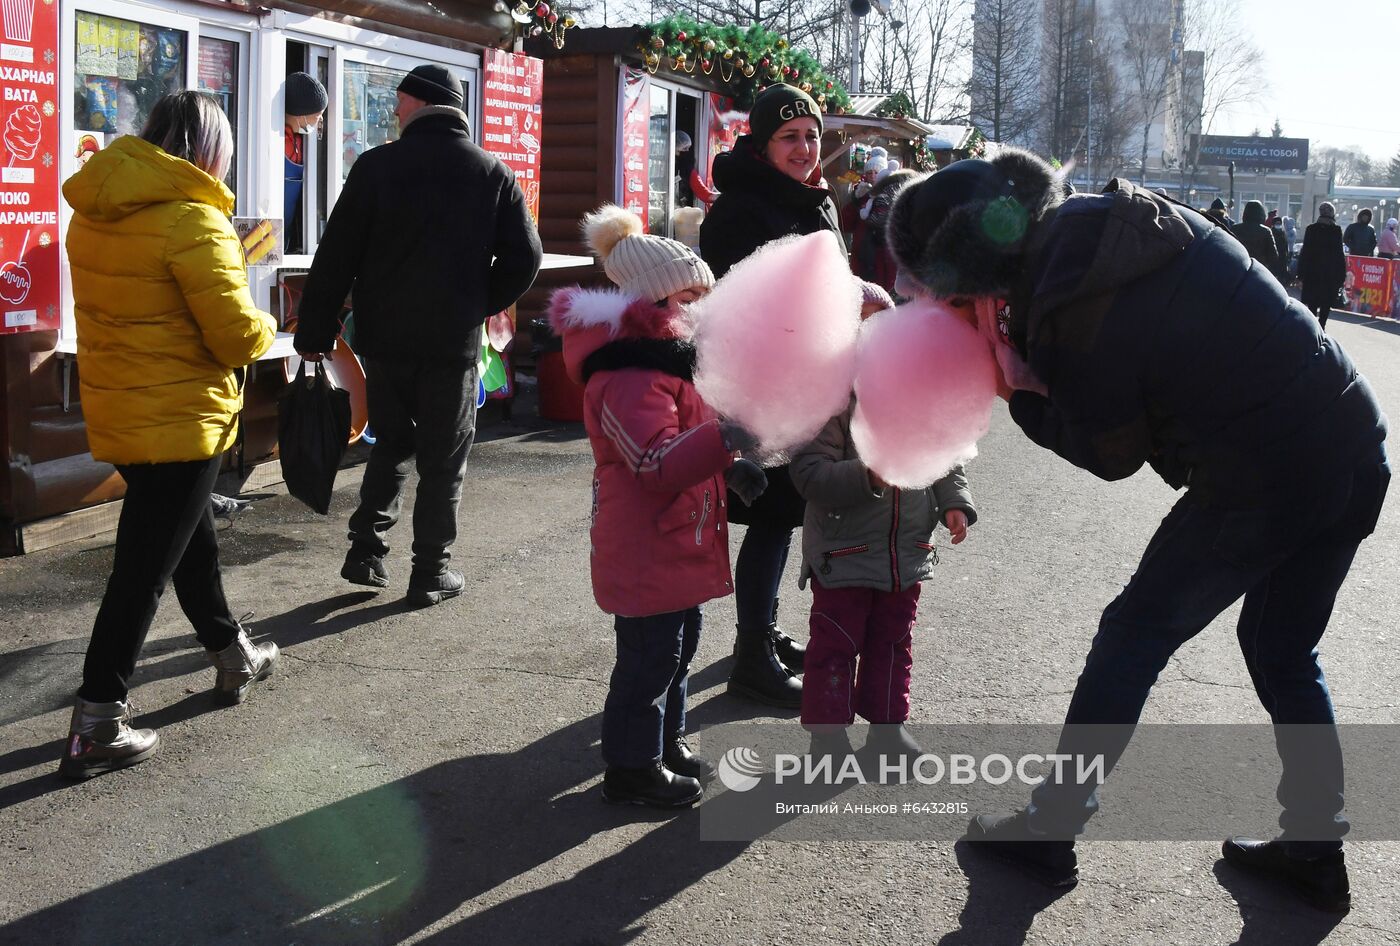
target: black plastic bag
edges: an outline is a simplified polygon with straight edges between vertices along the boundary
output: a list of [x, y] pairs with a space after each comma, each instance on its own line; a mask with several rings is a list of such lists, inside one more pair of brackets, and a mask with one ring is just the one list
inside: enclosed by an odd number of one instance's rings
[[289, 492], [319, 514], [327, 514], [337, 472], [348, 445], [351, 420], [350, 396], [347, 391], [336, 388], [327, 376], [322, 362], [315, 363], [314, 375], [307, 376], [307, 362], [303, 361], [296, 375], [279, 397], [278, 412], [278, 436], [281, 471]]

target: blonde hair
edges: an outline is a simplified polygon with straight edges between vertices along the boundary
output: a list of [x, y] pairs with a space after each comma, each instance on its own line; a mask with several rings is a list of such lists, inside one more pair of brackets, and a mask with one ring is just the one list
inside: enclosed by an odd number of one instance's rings
[[169, 154], [187, 161], [221, 181], [227, 174], [233, 157], [233, 142], [230, 124], [217, 99], [208, 93], [196, 91], [180, 91], [163, 96], [155, 105], [140, 136]]

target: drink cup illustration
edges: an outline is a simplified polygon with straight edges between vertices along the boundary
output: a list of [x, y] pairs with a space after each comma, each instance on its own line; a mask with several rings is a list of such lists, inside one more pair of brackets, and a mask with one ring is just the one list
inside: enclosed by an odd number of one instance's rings
[[0, 7], [3, 11], [5, 37], [11, 41], [27, 43], [31, 40], [35, 0], [0, 0]]

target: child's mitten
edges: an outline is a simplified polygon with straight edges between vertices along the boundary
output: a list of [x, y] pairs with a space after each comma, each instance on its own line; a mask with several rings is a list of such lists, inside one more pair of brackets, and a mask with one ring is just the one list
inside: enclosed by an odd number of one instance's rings
[[765, 491], [767, 484], [767, 478], [762, 468], [751, 460], [741, 458], [736, 460], [725, 474], [725, 479], [728, 486], [746, 506], [750, 505]]

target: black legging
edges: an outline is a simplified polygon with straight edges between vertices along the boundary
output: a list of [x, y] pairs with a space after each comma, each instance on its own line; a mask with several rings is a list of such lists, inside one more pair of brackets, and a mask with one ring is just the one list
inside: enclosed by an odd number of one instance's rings
[[1322, 305], [1318, 306], [1312, 306], [1308, 307], [1319, 321], [1321, 327], [1325, 329], [1330, 311], [1330, 305]]
[[180, 606], [193, 626], [198, 639], [207, 649], [222, 650], [235, 640], [240, 627], [230, 614], [222, 586], [216, 534], [210, 499], [220, 466], [219, 456], [208, 460], [117, 466], [128, 487], [118, 525], [113, 568], [95, 623], [84, 666], [80, 698], [94, 702], [112, 702], [126, 699], [129, 681], [166, 585], [173, 579]]

